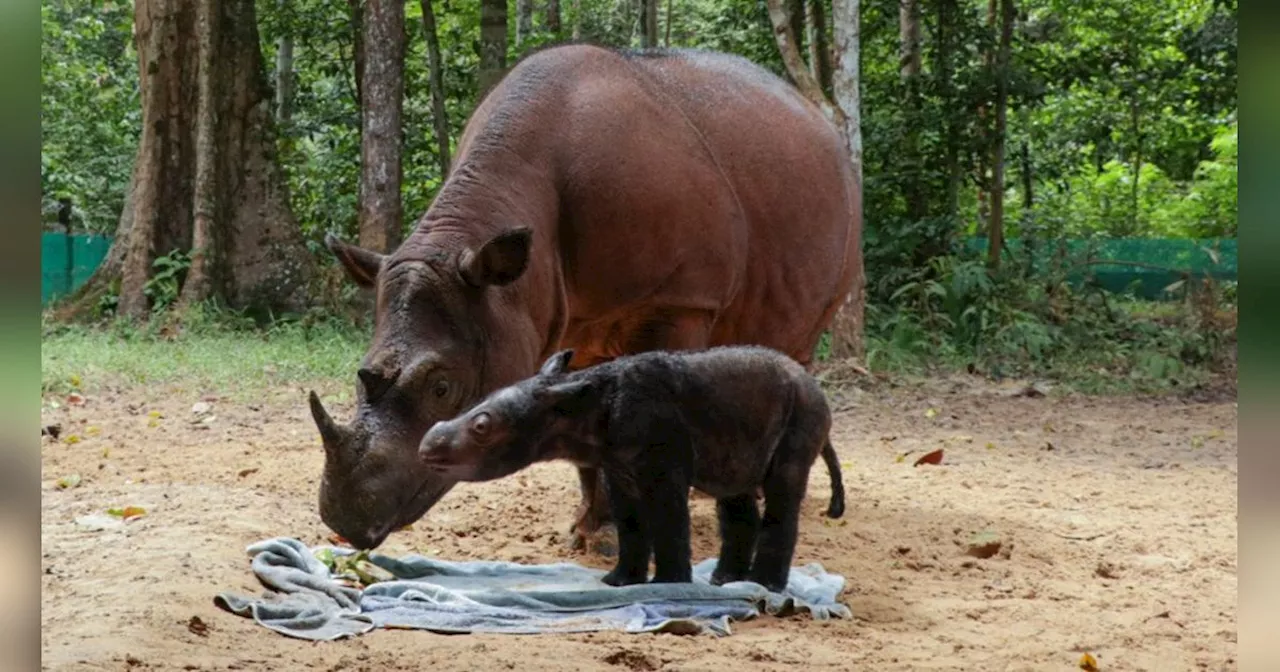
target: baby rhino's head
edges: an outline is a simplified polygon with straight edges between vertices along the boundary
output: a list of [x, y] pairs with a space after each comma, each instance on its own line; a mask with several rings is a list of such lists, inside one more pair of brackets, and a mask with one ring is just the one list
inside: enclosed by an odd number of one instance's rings
[[475, 406], [453, 419], [436, 423], [427, 432], [420, 443], [418, 453], [422, 464], [446, 477], [458, 481], [488, 481], [508, 476], [543, 458], [556, 439], [570, 427], [569, 418], [585, 407], [594, 390], [591, 381], [586, 379], [566, 380], [568, 365], [573, 355], [573, 350], [565, 350], [551, 356], [535, 376], [494, 392]]

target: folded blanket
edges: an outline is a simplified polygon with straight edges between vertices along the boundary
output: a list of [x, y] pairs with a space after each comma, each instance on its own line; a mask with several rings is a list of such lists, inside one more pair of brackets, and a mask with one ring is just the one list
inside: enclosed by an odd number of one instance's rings
[[361, 589], [345, 584], [321, 558], [350, 556], [353, 550], [329, 546], [310, 548], [294, 538], [274, 538], [248, 546], [252, 569], [260, 581], [272, 591], [256, 599], [222, 592], [214, 598], [217, 605], [287, 636], [310, 640], [332, 640], [362, 634], [376, 628], [418, 629], [448, 633], [559, 633], [612, 630], [635, 633], [654, 632], [730, 634], [729, 621], [754, 618], [764, 611], [775, 616], [808, 611], [816, 620], [851, 617], [848, 607], [835, 601], [845, 582], [842, 576], [825, 572], [818, 563], [792, 569], [785, 593], [774, 593], [753, 582], [737, 582], [714, 587], [708, 582], [716, 559], [703, 560], [693, 568], [694, 581], [686, 584], [644, 584], [614, 588], [599, 581], [606, 572], [569, 563], [531, 565], [485, 561], [455, 562], [410, 555], [397, 559], [374, 553], [367, 558], [386, 578]]

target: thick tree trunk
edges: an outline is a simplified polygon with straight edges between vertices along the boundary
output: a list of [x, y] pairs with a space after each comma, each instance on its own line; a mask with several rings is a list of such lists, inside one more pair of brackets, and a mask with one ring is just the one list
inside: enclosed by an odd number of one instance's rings
[[988, 236], [988, 265], [993, 269], [998, 268], [1004, 245], [1004, 208], [1005, 174], [1004, 166], [1006, 138], [1010, 53], [1014, 10], [1013, 0], [1000, 0], [1001, 10], [1001, 27], [996, 66], [998, 70], [997, 77], [996, 113], [990, 189], [991, 215]]
[[[294, 40], [292, 35], [287, 34], [280, 37], [277, 41], [277, 48], [275, 78], [276, 85], [275, 98], [276, 120], [278, 125], [282, 128], [286, 127], [291, 121], [294, 82], [293, 61]], [[279, 0], [278, 6], [283, 10], [288, 7], [289, 0]]]
[[642, 47], [647, 48], [653, 48], [658, 46], [658, 4], [660, 0], [640, 0], [642, 5], [641, 19], [642, 35]]
[[809, 0], [807, 22], [810, 72], [817, 81], [824, 92], [830, 95], [832, 70], [830, 49], [827, 37], [827, 27], [826, 12], [822, 0]]
[[544, 10], [543, 23], [544, 30], [559, 40], [562, 28], [561, 23], [561, 12], [559, 0], [547, 0]]
[[196, 113], [195, 162], [195, 177], [193, 211], [193, 236], [188, 274], [182, 290], [182, 302], [186, 305], [195, 304], [216, 295], [222, 296], [225, 260], [222, 254], [217, 207], [218, 178], [217, 174], [218, 152], [215, 135], [218, 122], [218, 102], [224, 93], [216, 87], [214, 68], [220, 57], [218, 38], [221, 0], [197, 0], [197, 67], [198, 97]]
[[364, 248], [384, 253], [394, 250], [400, 243], [402, 224], [401, 182], [402, 178], [402, 118], [404, 90], [405, 16], [403, 0], [365, 0], [364, 33], [365, 56], [362, 112], [359, 244]]
[[521, 45], [531, 35], [533, 28], [533, 0], [516, 0], [517, 23], [515, 37], [515, 42], [516, 46]]
[[158, 297], [147, 295], [155, 259], [177, 251], [192, 252], [193, 264], [180, 291], [184, 302], [215, 298], [233, 307], [275, 313], [305, 309], [312, 266], [289, 206], [286, 184], [276, 162], [272, 107], [260, 45], [253, 0], [136, 0], [135, 25], [141, 73], [142, 132], [130, 190], [114, 244], [104, 264], [68, 308], [66, 316], [92, 314], [99, 298], [119, 280], [119, 314], [138, 319], [150, 314]]
[[[832, 0], [832, 11], [834, 46], [833, 93], [837, 108], [842, 112], [843, 132], [849, 151], [859, 191], [862, 189], [862, 141], [860, 123], [860, 0]], [[854, 284], [842, 307], [836, 316], [832, 328], [831, 350], [834, 357], [862, 359], [865, 353], [864, 331], [865, 285], [862, 252], [860, 247], [851, 261], [856, 267]], [[860, 212], [858, 222], [863, 221]], [[861, 192], [858, 199], [861, 204]]]
[[442, 181], [448, 177], [451, 162], [450, 135], [446, 109], [442, 69], [443, 71], [438, 33], [432, 0], [420, 0], [423, 17], [423, 29], [427, 47], [434, 127], [437, 143], [437, 152]]
[[927, 209], [922, 181], [923, 171], [920, 153], [921, 100], [919, 88], [922, 65], [920, 20], [918, 0], [899, 0], [900, 38], [900, 73], [904, 95], [903, 108], [906, 127], [903, 150], [905, 168], [908, 174], [904, 184], [904, 196], [907, 206], [907, 213], [910, 220], [918, 221], [926, 217]]
[[502, 78], [506, 67], [507, 35], [507, 21], [508, 9], [507, 0], [481, 0], [480, 53], [480, 59], [478, 79], [478, 93], [481, 98]]

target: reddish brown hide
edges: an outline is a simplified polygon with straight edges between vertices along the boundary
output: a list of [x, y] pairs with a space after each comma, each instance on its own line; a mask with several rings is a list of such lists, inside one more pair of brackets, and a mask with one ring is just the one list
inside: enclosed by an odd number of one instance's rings
[[[806, 365], [843, 298], [860, 278], [860, 191], [840, 136], [818, 110], [779, 78], [736, 56], [702, 52], [621, 53], [580, 45], [550, 48], [523, 59], [479, 105], [460, 140], [455, 169], [413, 232], [395, 252], [382, 256], [330, 239], [328, 244], [356, 283], [377, 290], [375, 336], [359, 371], [356, 418], [347, 427], [333, 422], [315, 398], [311, 406], [327, 447], [319, 510], [326, 524], [359, 547], [377, 547], [389, 532], [417, 520], [452, 487], [416, 462], [417, 443], [434, 422], [453, 417], [494, 389], [531, 375], [556, 350], [573, 348], [575, 369], [633, 352], [657, 349], [696, 349], [725, 344], [758, 344], [780, 350]], [[573, 528], [577, 545], [607, 530], [607, 508], [593, 469], [580, 469], [583, 497]]]

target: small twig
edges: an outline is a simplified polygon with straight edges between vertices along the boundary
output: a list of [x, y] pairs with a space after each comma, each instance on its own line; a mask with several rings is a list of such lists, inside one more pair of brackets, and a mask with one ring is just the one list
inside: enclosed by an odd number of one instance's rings
[[1089, 535], [1071, 535], [1055, 532], [1054, 533], [1055, 535], [1068, 540], [1088, 541], [1092, 541], [1110, 534], [1109, 532], [1106, 532]]

